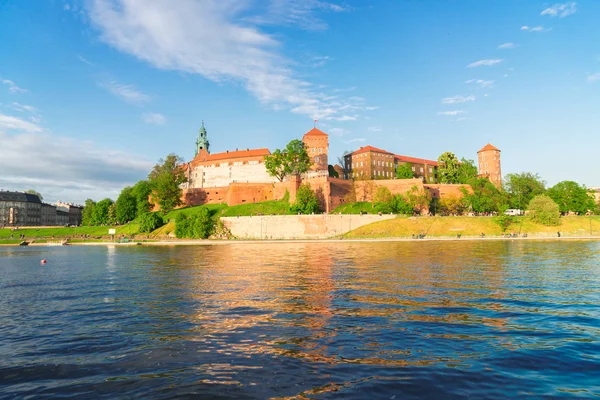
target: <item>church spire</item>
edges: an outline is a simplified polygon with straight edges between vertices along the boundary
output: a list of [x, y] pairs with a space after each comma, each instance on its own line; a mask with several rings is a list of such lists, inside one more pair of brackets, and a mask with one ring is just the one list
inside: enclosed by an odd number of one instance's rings
[[195, 157], [203, 148], [206, 152], [210, 153], [209, 148], [209, 142], [207, 137], [207, 133], [206, 129], [204, 125], [204, 121], [203, 119], [202, 124], [202, 125], [198, 133], [198, 137], [196, 141]]

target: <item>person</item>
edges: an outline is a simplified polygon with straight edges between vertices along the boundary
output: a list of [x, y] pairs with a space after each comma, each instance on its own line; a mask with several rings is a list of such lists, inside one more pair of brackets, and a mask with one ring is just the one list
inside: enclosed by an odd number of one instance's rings
[[557, 232], [557, 236], [560, 237], [561, 237], [561, 233], [559, 232]]

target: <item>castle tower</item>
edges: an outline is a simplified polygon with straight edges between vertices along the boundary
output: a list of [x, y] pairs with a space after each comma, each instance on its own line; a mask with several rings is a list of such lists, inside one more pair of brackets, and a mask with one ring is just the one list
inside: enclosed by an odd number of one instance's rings
[[328, 135], [315, 127], [305, 134], [302, 139], [306, 150], [307, 151], [311, 161], [310, 176], [328, 176]]
[[488, 143], [488, 144], [478, 151], [479, 172], [479, 176], [488, 178], [491, 182], [499, 188], [502, 186], [501, 164], [500, 159], [500, 150], [494, 146]]
[[204, 125], [204, 121], [202, 121], [202, 125], [199, 131], [197, 140], [196, 141], [196, 145], [194, 157], [196, 157], [200, 151], [200, 150], [204, 150], [208, 153], [210, 154], [209, 147], [209, 142], [207, 138], [207, 132]]

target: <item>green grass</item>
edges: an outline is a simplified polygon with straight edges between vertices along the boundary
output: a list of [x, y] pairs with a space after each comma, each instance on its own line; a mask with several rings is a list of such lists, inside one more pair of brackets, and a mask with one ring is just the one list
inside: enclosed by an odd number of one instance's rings
[[250, 203], [233, 206], [224, 209], [220, 216], [228, 217], [243, 216], [258, 215], [256, 214], [269, 215], [274, 214], [279, 215], [288, 214], [290, 213], [289, 208], [290, 206], [288, 202], [283, 200], [276, 201], [266, 201], [258, 203]]
[[44, 238], [51, 239], [53, 235], [55, 239], [70, 237], [71, 238], [80, 237], [87, 234], [91, 237], [97, 237], [108, 236], [108, 230], [112, 228], [116, 229], [116, 235], [133, 235], [139, 233], [139, 226], [135, 223], [131, 223], [126, 225], [113, 227], [106, 226], [100, 227], [94, 226], [90, 227], [86, 226], [82, 226], [73, 228], [67, 227], [51, 227], [47, 228], [31, 227], [24, 227], [14, 231], [10, 228], [0, 229], [0, 240], [10, 239], [12, 234], [14, 239], [18, 239], [21, 234], [25, 235], [26, 239]]
[[[347, 233], [344, 237], [353, 238], [379, 238], [408, 237], [422, 233], [426, 233], [428, 237], [451, 237], [460, 234], [464, 236], [479, 236], [482, 232], [487, 236], [500, 236], [503, 232], [499, 225], [495, 222], [493, 217], [401, 217], [390, 220], [382, 221], [364, 226]], [[526, 217], [517, 217], [512, 225], [506, 230], [507, 234], [512, 232], [531, 235], [554, 236], [559, 230], [563, 236], [590, 236], [590, 226], [592, 235], [600, 235], [600, 216], [589, 217], [585, 216], [572, 216], [570, 217], [561, 217], [561, 226], [546, 226], [534, 223]]]
[[357, 214], [364, 213], [375, 214], [377, 213], [373, 207], [373, 204], [370, 202], [355, 202], [353, 203], [348, 203], [341, 205], [335, 209], [332, 213], [337, 214], [337, 213], [346, 214]]

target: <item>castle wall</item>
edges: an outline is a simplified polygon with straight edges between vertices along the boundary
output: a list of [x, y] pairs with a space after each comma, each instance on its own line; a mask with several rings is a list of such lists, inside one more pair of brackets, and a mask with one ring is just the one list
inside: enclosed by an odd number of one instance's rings
[[277, 181], [274, 177], [270, 176], [265, 167], [264, 163], [257, 160], [250, 160], [245, 165], [243, 161], [237, 161], [218, 163], [214, 163], [210, 165], [201, 165], [196, 167], [191, 171], [190, 178], [190, 188], [212, 188], [225, 187], [232, 183], [236, 183], [240, 182], [247, 183], [273, 183]]

